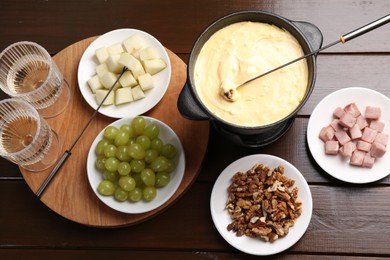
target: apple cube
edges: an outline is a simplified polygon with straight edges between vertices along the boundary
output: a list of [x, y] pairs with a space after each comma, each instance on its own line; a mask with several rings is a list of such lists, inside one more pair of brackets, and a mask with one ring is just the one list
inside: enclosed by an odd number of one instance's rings
[[127, 70], [127, 71], [123, 73], [122, 77], [119, 79], [119, 83], [120, 83], [122, 87], [126, 88], [127, 87], [132, 87], [138, 84], [137, 83], [137, 82], [133, 76], [130, 71]]
[[144, 98], [145, 96], [145, 95], [140, 86], [135, 86], [137, 87], [132, 88], [132, 92], [133, 98], [134, 100], [138, 100]]
[[95, 56], [96, 56], [99, 63], [103, 63], [108, 59], [109, 55], [109, 54], [106, 47], [102, 47], [95, 50]]
[[[98, 105], [100, 105], [105, 97], [109, 91], [108, 90], [100, 89], [96, 91], [95, 95], [95, 99]], [[107, 97], [103, 104], [104, 105], [110, 105], [114, 104], [114, 92], [112, 91]]]
[[106, 63], [102, 63], [97, 66], [96, 67], [96, 71], [97, 75], [101, 78], [105, 73], [109, 72], [109, 71], [108, 67]]
[[158, 52], [155, 48], [151, 47], [146, 47], [148, 48], [141, 49], [139, 52], [139, 58], [141, 61], [149, 59], [155, 59], [160, 58], [160, 56]]
[[96, 93], [96, 90], [104, 88], [103, 87], [103, 86], [98, 76], [99, 75], [95, 75], [87, 81], [88, 84], [90, 88], [93, 93]]
[[146, 72], [152, 75], [153, 75], [163, 70], [167, 66], [165, 62], [165, 61], [160, 58], [156, 59], [144, 60], [142, 62], [144, 68]]
[[[111, 72], [108, 72], [104, 74], [100, 79], [101, 82], [104, 87], [104, 88], [109, 89], [112, 87], [117, 79], [117, 75]], [[117, 83], [114, 88], [116, 89], [120, 87], [119, 83]]]
[[118, 105], [131, 102], [133, 101], [133, 96], [131, 87], [123, 87], [125, 88], [120, 88], [116, 90], [115, 97], [115, 104]]
[[144, 68], [142, 66], [141, 62], [133, 56], [130, 54], [125, 52], [121, 54], [119, 59], [118, 62], [121, 65], [125, 66], [129, 69], [130, 69], [135, 79], [138, 79], [139, 76], [143, 74], [145, 74]]
[[121, 43], [117, 43], [112, 45], [108, 47], [107, 46], [107, 50], [110, 55], [115, 54], [121, 54], [124, 50]]
[[144, 46], [146, 45], [145, 42], [145, 41], [140, 35], [136, 34], [135, 34], [123, 41], [123, 45], [126, 51], [131, 54], [132, 53], [140, 49]]
[[152, 88], [153, 88], [154, 84], [152, 76], [148, 73], [141, 75], [138, 78], [139, 85], [142, 89], [144, 91], [148, 90]]
[[119, 54], [112, 54], [114, 55], [109, 55], [108, 59], [106, 61], [107, 66], [109, 70], [110, 71], [114, 73], [120, 73], [122, 70], [123, 66], [118, 62], [120, 58], [121, 55]]

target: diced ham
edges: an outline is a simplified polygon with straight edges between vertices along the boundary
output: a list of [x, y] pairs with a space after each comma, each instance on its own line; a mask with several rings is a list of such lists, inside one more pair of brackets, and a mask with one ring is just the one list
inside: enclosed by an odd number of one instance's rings
[[345, 113], [344, 109], [340, 107], [338, 107], [334, 110], [333, 115], [334, 117], [339, 118]]
[[387, 134], [382, 133], [378, 133], [376, 136], [375, 140], [374, 141], [374, 142], [379, 143], [385, 146], [386, 147], [388, 143], [389, 139], [389, 135]]
[[361, 166], [363, 165], [363, 161], [366, 153], [358, 150], [355, 150], [352, 155], [350, 160], [350, 164], [353, 165], [357, 166]]
[[370, 123], [369, 127], [372, 129], [377, 130], [375, 131], [382, 132], [384, 130], [385, 124], [382, 122], [378, 120], [372, 120]]
[[345, 131], [336, 131], [335, 134], [336, 139], [339, 141], [340, 145], [343, 145], [350, 141], [351, 141], [351, 139]]
[[347, 157], [353, 156], [352, 155], [352, 154], [356, 149], [356, 144], [353, 142], [349, 142], [347, 143], [339, 149], [340, 152], [342, 156]]
[[329, 155], [337, 155], [339, 149], [339, 145], [338, 141], [327, 141], [325, 144], [325, 153]]
[[375, 142], [374, 142], [371, 147], [370, 154], [372, 157], [379, 158], [383, 157], [383, 156], [386, 152], [386, 148], [383, 144]]
[[365, 127], [369, 125], [368, 124], [367, 120], [364, 117], [364, 116], [361, 115], [357, 117], [356, 125], [357, 124], [358, 124], [360, 129], [361, 130], [365, 128]]
[[357, 120], [352, 114], [348, 113], [344, 113], [340, 118], [338, 123], [343, 127], [348, 128], [350, 128], [354, 126]]
[[361, 140], [371, 143], [373, 143], [377, 134], [377, 131], [372, 129], [368, 127], [366, 127], [365, 129], [364, 127], [363, 133], [361, 139]]
[[361, 115], [361, 113], [358, 108], [356, 104], [355, 103], [351, 103], [346, 106], [345, 105], [344, 111], [351, 114], [355, 117], [357, 117]]
[[363, 163], [362, 166], [368, 168], [372, 168], [375, 162], [375, 157], [373, 157], [368, 153], [366, 153], [363, 159]]
[[324, 127], [322, 128], [319, 134], [319, 138], [324, 142], [326, 142], [332, 140], [334, 136], [335, 132], [335, 131], [330, 125], [326, 127]]
[[362, 133], [360, 129], [358, 124], [356, 124], [351, 128], [349, 130], [350, 136], [352, 140], [357, 139], [362, 137]]
[[369, 152], [371, 148], [371, 145], [373, 144], [360, 140], [358, 140], [357, 143], [357, 149], [362, 151]]
[[381, 114], [381, 109], [379, 107], [367, 106], [365, 112], [365, 118], [371, 120], [376, 120], [380, 118]]
[[331, 122], [330, 126], [336, 131], [343, 131], [343, 127], [339, 124], [339, 119], [335, 119]]

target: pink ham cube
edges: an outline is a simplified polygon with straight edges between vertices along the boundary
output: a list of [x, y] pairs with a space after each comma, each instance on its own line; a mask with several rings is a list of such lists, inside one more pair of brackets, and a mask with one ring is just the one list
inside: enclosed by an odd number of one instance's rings
[[350, 136], [352, 140], [357, 139], [362, 137], [362, 133], [358, 124], [356, 124], [351, 128], [349, 130]]
[[383, 156], [386, 152], [386, 148], [383, 144], [375, 142], [374, 142], [371, 147], [370, 154], [372, 157], [379, 158], [383, 157]]
[[364, 116], [361, 115], [357, 117], [356, 125], [357, 124], [358, 124], [360, 129], [361, 130], [365, 128], [367, 125], [368, 127], [368, 124]]
[[348, 113], [344, 113], [340, 118], [338, 123], [343, 127], [348, 128], [350, 128], [354, 126], [357, 120], [352, 114]]
[[344, 109], [340, 107], [338, 107], [334, 110], [333, 115], [334, 117], [339, 118], [345, 113]]
[[352, 154], [356, 149], [356, 144], [353, 142], [349, 142], [345, 144], [339, 149], [339, 150], [342, 156], [347, 157], [353, 156], [352, 155]]
[[336, 141], [327, 141], [325, 144], [325, 153], [329, 155], [337, 155], [337, 154], [339, 150], [339, 143]]
[[363, 165], [363, 161], [366, 153], [358, 150], [355, 150], [352, 155], [350, 160], [350, 164], [353, 165], [357, 166], [361, 166]]
[[357, 149], [361, 151], [368, 152], [370, 151], [372, 144], [361, 140], [358, 140], [357, 143]]
[[363, 159], [363, 163], [362, 166], [368, 168], [372, 168], [375, 162], [375, 157], [373, 157], [368, 153], [366, 153]]
[[323, 127], [320, 132], [319, 134], [319, 138], [324, 142], [326, 142], [332, 140], [334, 136], [335, 130], [330, 126], [326, 126], [328, 127]]
[[335, 119], [331, 122], [330, 126], [336, 131], [343, 131], [343, 127], [339, 124], [339, 119]]
[[366, 127], [365, 129], [364, 127], [363, 133], [361, 139], [361, 140], [365, 141], [369, 143], [373, 143], [377, 134], [377, 131], [372, 129], [368, 127]]
[[383, 144], [386, 147], [387, 146], [389, 138], [389, 135], [387, 134], [382, 133], [378, 133], [376, 136], [375, 140], [373, 141], [375, 142]]
[[381, 115], [381, 109], [379, 107], [367, 106], [365, 111], [365, 115], [366, 119], [373, 120], [379, 119]]
[[370, 122], [370, 126], [369, 126], [370, 128], [375, 130], [379, 132], [382, 132], [384, 130], [385, 124], [382, 122], [378, 120], [373, 120]]
[[361, 115], [361, 113], [358, 108], [356, 104], [355, 103], [351, 103], [346, 106], [345, 105], [344, 111], [351, 114], [355, 117], [357, 117]]
[[345, 131], [336, 131], [335, 134], [336, 139], [339, 141], [340, 145], [343, 145], [350, 141], [351, 141], [351, 139]]

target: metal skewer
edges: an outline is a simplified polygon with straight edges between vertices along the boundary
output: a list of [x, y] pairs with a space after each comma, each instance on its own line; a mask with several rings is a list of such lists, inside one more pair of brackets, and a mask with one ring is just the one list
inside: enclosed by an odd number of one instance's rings
[[64, 153], [50, 173], [45, 180], [41, 185], [36, 194], [36, 195], [39, 199], [53, 178], [63, 165], [69, 157], [71, 155], [71, 151], [82, 136], [86, 130], [97, 114], [99, 110], [122, 76], [127, 70], [127, 69], [128, 68], [124, 67], [114, 83], [110, 88], [108, 92], [87, 122], [79, 134], [70, 146]]
[[379, 27], [390, 22], [390, 14], [389, 14], [377, 20], [359, 28], [353, 31], [343, 35], [338, 40], [323, 47], [305, 55], [291, 61], [264, 73], [248, 80], [240, 84], [233, 89], [224, 90], [223, 93], [224, 98], [229, 101], [235, 101], [235, 95], [238, 88], [255, 80], [290, 65], [296, 62], [318, 53], [339, 43], [345, 43], [348, 41], [366, 33]]

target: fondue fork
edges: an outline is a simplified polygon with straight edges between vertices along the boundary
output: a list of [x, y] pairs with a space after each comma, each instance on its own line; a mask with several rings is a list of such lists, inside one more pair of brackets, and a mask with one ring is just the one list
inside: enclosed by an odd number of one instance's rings
[[269, 74], [292, 64], [296, 62], [316, 54], [339, 43], [344, 43], [377, 28], [386, 24], [390, 22], [390, 14], [385, 16], [368, 24], [350, 32], [341, 36], [338, 40], [327, 45], [323, 47], [291, 61], [257, 76], [246, 81], [240, 84], [234, 88], [226, 89], [222, 90], [223, 97], [227, 100], [233, 102], [237, 100], [238, 96], [237, 89], [255, 80], [265, 76]]

